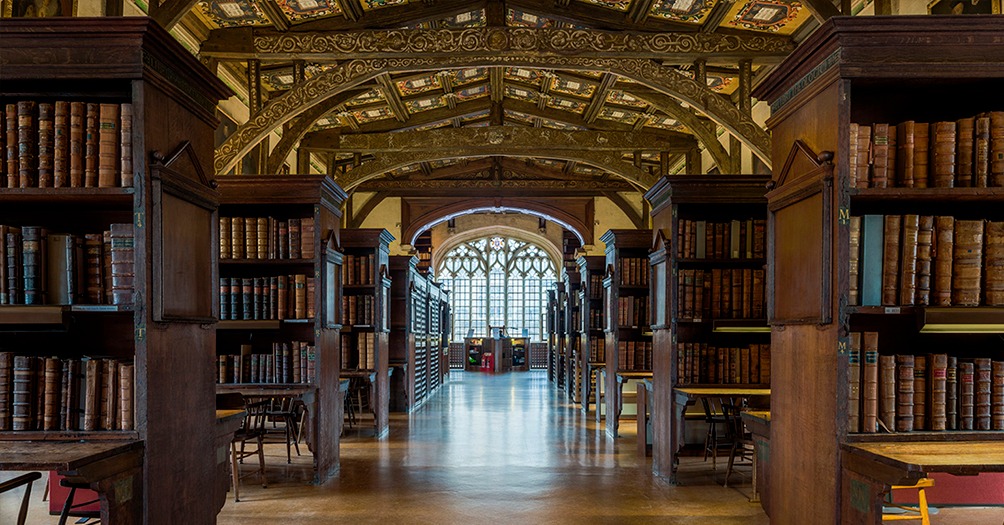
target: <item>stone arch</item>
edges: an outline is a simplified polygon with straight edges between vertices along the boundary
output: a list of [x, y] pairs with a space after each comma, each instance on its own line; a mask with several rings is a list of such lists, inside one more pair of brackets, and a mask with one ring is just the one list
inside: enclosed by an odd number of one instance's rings
[[556, 206], [535, 200], [512, 198], [485, 198], [481, 199], [467, 199], [447, 204], [427, 211], [411, 219], [402, 232], [402, 243], [413, 245], [418, 236], [424, 231], [444, 221], [460, 216], [483, 212], [513, 211], [543, 218], [559, 224], [574, 233], [582, 244], [589, 244], [593, 236], [592, 226], [587, 218], [578, 217]]
[[723, 97], [680, 72], [647, 59], [534, 56], [515, 57], [494, 54], [487, 48], [483, 56], [464, 56], [429, 58], [361, 59], [346, 61], [292, 88], [281, 96], [270, 101], [244, 124], [217, 149], [213, 166], [217, 173], [225, 173], [230, 169], [271, 131], [331, 97], [386, 73], [477, 67], [517, 66], [550, 69], [574, 69], [610, 72], [635, 81], [688, 104], [702, 112], [734, 135], [765, 163], [770, 163], [770, 140], [768, 134], [748, 116]]
[[438, 247], [433, 249], [432, 258], [432, 267], [435, 275], [440, 275], [439, 268], [442, 257], [454, 248], [466, 242], [495, 235], [500, 235], [517, 239], [538, 246], [546, 252], [555, 266], [556, 276], [560, 277], [562, 270], [562, 250], [546, 237], [537, 233], [509, 226], [487, 226], [470, 230], [450, 237]]

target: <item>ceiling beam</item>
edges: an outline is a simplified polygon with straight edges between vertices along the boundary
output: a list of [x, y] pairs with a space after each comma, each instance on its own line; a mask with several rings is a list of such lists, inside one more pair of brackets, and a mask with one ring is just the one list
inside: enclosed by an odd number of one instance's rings
[[508, 7], [528, 12], [537, 15], [578, 26], [584, 26], [616, 30], [632, 30], [678, 32], [694, 32], [698, 28], [694, 25], [655, 18], [644, 18], [638, 22], [634, 20], [630, 11], [622, 12], [582, 2], [542, 2], [538, 0], [507, 0]]
[[793, 51], [794, 45], [790, 38], [773, 35], [753, 34], [740, 36], [711, 33], [641, 33], [570, 29], [544, 29], [491, 27], [428, 30], [422, 29], [360, 30], [334, 33], [326, 31], [301, 32], [298, 25], [286, 33], [264, 28], [244, 27], [212, 30], [199, 55], [227, 60], [242, 60], [252, 57], [266, 61], [288, 60], [296, 58], [314, 61], [341, 61], [359, 58], [423, 58], [480, 56], [489, 51], [494, 56], [551, 57], [641, 58], [658, 59], [665, 63], [690, 63], [702, 57], [723, 61], [750, 58], [759, 63], [777, 63]]
[[268, 156], [265, 173], [278, 173], [279, 169], [297, 143], [314, 125], [316, 121], [346, 101], [358, 95], [362, 90], [350, 90], [328, 99], [308, 111], [293, 121], [292, 125], [285, 129], [281, 138]]
[[804, 5], [821, 24], [833, 16], [840, 16], [840, 10], [829, 0], [806, 0]]
[[364, 28], [395, 27], [435, 20], [478, 9], [484, 5], [485, 1], [459, 0], [438, 0], [433, 4], [414, 2], [399, 6], [383, 8], [370, 11], [363, 11], [358, 0], [336, 0], [346, 15], [346, 19], [331, 17], [295, 24], [294, 31], [340, 31]]
[[585, 111], [583, 117], [584, 121], [591, 124], [595, 121], [606, 101], [607, 96], [612, 86], [616, 83], [617, 77], [609, 73], [605, 73], [601, 80], [599, 85], [589, 105]]
[[391, 80], [389, 74], [383, 74], [376, 78], [377, 83], [382, 89], [385, 98], [390, 109], [396, 120], [403, 123], [408, 120], [409, 114], [399, 95], [395, 85]]
[[[149, 3], [150, 16], [164, 28], [169, 31], [187, 14], [192, 10], [198, 0], [167, 0], [158, 4], [155, 0]], [[110, 13], [106, 16], [113, 16]], [[120, 10], [119, 16], [122, 15]]]
[[529, 180], [507, 179], [496, 181], [488, 179], [450, 180], [399, 180], [377, 179], [368, 181], [356, 187], [356, 191], [385, 193], [389, 196], [421, 196], [425, 197], [466, 196], [470, 197], [490, 195], [497, 196], [525, 197], [529, 192], [538, 197], [573, 196], [594, 196], [601, 191], [605, 190], [629, 192], [638, 190], [638, 188], [626, 182], [615, 180], [601, 181], [593, 180], [565, 181], [561, 180]]

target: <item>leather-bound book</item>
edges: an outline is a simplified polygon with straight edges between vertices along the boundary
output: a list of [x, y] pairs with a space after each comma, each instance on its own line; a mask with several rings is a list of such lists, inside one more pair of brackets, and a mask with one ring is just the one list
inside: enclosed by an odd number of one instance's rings
[[885, 426], [890, 429], [894, 429], [896, 424], [897, 395], [896, 374], [896, 358], [892, 355], [879, 355], [879, 418]]
[[7, 171], [8, 167], [7, 163], [6, 132], [6, 113], [3, 105], [0, 105], [0, 188], [6, 187], [7, 183]]
[[[287, 276], [281, 274], [277, 279], [277, 319], [282, 320], [287, 318], [288, 290], [289, 285]], [[348, 313], [348, 308], [343, 310]], [[350, 322], [346, 324], [355, 324]]]
[[111, 231], [106, 229], [102, 234], [103, 250], [102, 248], [104, 284], [103, 282], [104, 298], [104, 304], [113, 304], [112, 264], [112, 257], [111, 252], [112, 248]]
[[[300, 219], [294, 218], [288, 219], [288, 225], [289, 259], [297, 259], [301, 258], [301, 223]], [[633, 272], [621, 272], [622, 284], [636, 284], [631, 277]], [[625, 259], [624, 262], [631, 264], [632, 261]], [[627, 276], [628, 282], [622, 281]]]
[[228, 372], [228, 355], [220, 355], [217, 359], [217, 384], [225, 384], [230, 376]]
[[[314, 277], [307, 276], [306, 281], [306, 318], [311, 319], [315, 317], [315, 306], [316, 282]], [[636, 311], [638, 314], [633, 326], [639, 326], [648, 325], [647, 314], [646, 310], [647, 302], [644, 298], [635, 298], [638, 305]]]
[[253, 320], [255, 315], [254, 304], [254, 278], [241, 278], [241, 304], [242, 320]]
[[[290, 259], [289, 250], [289, 223], [286, 221], [278, 221], [278, 258], [283, 259]], [[355, 283], [347, 282], [344, 284], [362, 284], [360, 283]]]
[[53, 188], [54, 150], [54, 107], [52, 103], [43, 102], [38, 104], [38, 115], [37, 156], [38, 168], [37, 175], [38, 187]]
[[881, 304], [883, 277], [884, 229], [884, 217], [880, 215], [864, 215], [861, 220], [861, 245], [859, 261], [859, 270], [860, 278], [859, 293], [860, 305], [869, 306], [877, 306]]
[[984, 220], [956, 220], [955, 224], [954, 241], [954, 253], [952, 275], [952, 304], [956, 306], [976, 306], [980, 305], [982, 268], [982, 256], [984, 225]]
[[924, 188], [928, 187], [930, 157], [929, 159], [930, 145], [929, 133], [930, 125], [927, 123], [921, 123], [917, 122], [914, 127], [914, 156], [913, 169], [914, 167], [913, 187], [920, 188]]
[[232, 226], [232, 217], [219, 217], [219, 238], [220, 250], [219, 259], [230, 259], [232, 252], [231, 240]]
[[65, 101], [56, 101], [54, 106], [53, 149], [53, 187], [60, 188], [69, 186], [69, 118], [69, 103]]
[[236, 259], [241, 259], [245, 258], [245, 249], [246, 245], [245, 234], [245, 221], [243, 217], [231, 217], [231, 233], [230, 237], [231, 241], [231, 249], [230, 247], [231, 258]]
[[257, 259], [258, 242], [257, 227], [258, 223], [256, 217], [244, 217], [244, 232], [243, 241], [245, 245], [244, 254], [247, 259]]
[[896, 431], [912, 431], [914, 426], [914, 355], [896, 355], [897, 398], [896, 409]]
[[118, 397], [117, 401], [118, 411], [118, 420], [116, 425], [116, 429], [123, 430], [132, 430], [134, 426], [134, 365], [130, 363], [118, 363]]
[[993, 187], [1004, 187], [1004, 111], [995, 111], [989, 113], [990, 125], [990, 144], [989, 167], [989, 177], [988, 186]]
[[263, 288], [263, 280], [260, 276], [252, 279], [253, 286], [252, 297], [252, 318], [256, 320], [264, 319]]
[[44, 358], [44, 404], [42, 414], [43, 422], [42, 429], [46, 431], [58, 430], [60, 423], [59, 419], [61, 390], [60, 386], [62, 381], [61, 376], [62, 366], [59, 359], [54, 357]]
[[973, 360], [974, 364], [974, 406], [975, 430], [991, 430], [991, 396], [992, 374], [991, 358], [977, 358]]
[[915, 130], [916, 124], [913, 120], [900, 123], [896, 126], [897, 136], [896, 177], [896, 186], [911, 188], [914, 186], [914, 167], [915, 143]]
[[86, 129], [86, 105], [82, 102], [69, 102], [69, 120], [68, 187], [84, 187]]
[[855, 172], [856, 174], [854, 178], [856, 188], [865, 188], [869, 187], [870, 179], [870, 171], [872, 160], [872, 126], [858, 125], [857, 150]]
[[732, 318], [733, 309], [732, 308], [733, 299], [732, 294], [732, 272], [726, 268], [722, 271], [721, 296], [721, 318]]
[[929, 179], [930, 187], [950, 188], [954, 186], [956, 171], [956, 122], [937, 122], [931, 124], [930, 136], [931, 150], [931, 162]]
[[69, 373], [68, 368], [69, 360], [61, 360], [59, 363], [61, 369], [59, 393], [59, 412], [57, 416], [57, 428], [61, 430], [66, 430], [65, 424], [67, 419], [67, 406], [68, 384], [67, 378]]
[[269, 245], [269, 241], [268, 218], [264, 217], [260, 217], [256, 219], [256, 255], [257, 259], [267, 259], [269, 255], [268, 251]]
[[926, 416], [927, 412], [926, 408], [927, 388], [927, 361], [926, 356], [919, 355], [914, 357], [914, 430], [924, 430], [926, 427]]
[[134, 301], [133, 295], [135, 276], [135, 261], [134, 238], [132, 225], [127, 223], [118, 223], [110, 225], [111, 250], [111, 277], [112, 305], [132, 305]]
[[950, 306], [952, 302], [952, 279], [954, 255], [954, 235], [955, 229], [954, 218], [950, 216], [936, 216], [935, 221], [935, 243], [933, 247], [934, 272], [931, 305], [936, 306]]
[[737, 272], [741, 272], [742, 276], [742, 285], [741, 289], [742, 295], [742, 299], [741, 318], [748, 319], [752, 318], [752, 301], [753, 297], [752, 286], [752, 278], [753, 270], [748, 268], [747, 269], [737, 270]]
[[890, 125], [888, 131], [888, 148], [886, 151], [886, 175], [885, 186], [875, 186], [878, 187], [891, 187], [895, 186], [896, 180], [897, 152], [898, 148], [897, 143], [897, 131], [895, 125]]
[[902, 232], [900, 262], [899, 305], [910, 305], [914, 304], [917, 287], [919, 236], [920, 219], [918, 215], [912, 214], [902, 215]]
[[46, 297], [45, 290], [46, 253], [47, 233], [44, 228], [37, 226], [23, 226], [22, 231], [22, 261], [24, 305], [38, 305], [45, 304]]
[[85, 122], [84, 176], [84, 187], [98, 187], [99, 177], [98, 169], [99, 163], [99, 146], [100, 114], [100, 105], [95, 103], [86, 103]]
[[990, 131], [990, 119], [989, 115], [984, 113], [976, 116], [974, 124], [974, 164], [973, 168], [974, 176], [974, 187], [987, 187], [989, 179]]
[[102, 430], [114, 430], [117, 423], [118, 373], [117, 363], [113, 360], [109, 359], [102, 359], [99, 364], [102, 369], [101, 378], [100, 427]]
[[23, 356], [14, 356], [13, 365], [12, 414], [12, 423], [11, 430], [21, 431], [34, 429], [33, 406], [37, 386], [35, 357]]
[[230, 291], [230, 278], [224, 277], [219, 278], [220, 293], [219, 304], [220, 302], [219, 317], [220, 320], [228, 320], [232, 319], [231, 314]]
[[101, 393], [100, 394], [101, 380], [101, 373], [100, 360], [91, 358], [85, 360], [84, 393], [85, 391], [84, 404], [84, 419], [83, 430], [88, 431], [98, 430], [99, 426]]
[[897, 305], [898, 295], [898, 284], [900, 276], [899, 266], [901, 249], [900, 236], [902, 225], [902, 216], [898, 215], [884, 215], [883, 240], [882, 285], [881, 305], [892, 306]]
[[947, 376], [948, 358], [947, 354], [930, 354], [928, 358], [928, 386], [929, 397], [927, 403], [927, 410], [929, 421], [926, 429], [934, 431], [941, 431], [946, 430], [947, 424]]
[[888, 183], [889, 165], [888, 165], [890, 134], [890, 126], [886, 123], [877, 123], [873, 125], [872, 134], [872, 167], [869, 187], [876, 188], [884, 188], [888, 187]]
[[4, 431], [11, 430], [11, 408], [14, 385], [14, 356], [13, 352], [0, 352], [0, 431]]
[[119, 104], [100, 104], [99, 113], [98, 160], [98, 187], [120, 187], [119, 171], [121, 167], [121, 156], [119, 150], [119, 142], [121, 138], [120, 126], [121, 122], [121, 108]]
[[76, 242], [73, 235], [67, 234], [52, 234], [47, 235], [47, 260], [46, 283], [48, 304], [66, 305], [75, 304], [76, 269], [77, 263]]
[[859, 125], [855, 123], [849, 123], [849, 135], [848, 160], [847, 162], [848, 168], [849, 179], [848, 188], [857, 188], [857, 170], [859, 147], [858, 149]]
[[65, 382], [67, 386], [63, 401], [65, 408], [65, 418], [62, 428], [69, 431], [79, 430], [81, 413], [80, 404], [80, 391], [81, 361], [78, 359], [67, 359], [65, 362]]
[[958, 401], [959, 397], [958, 382], [958, 365], [956, 357], [947, 357], [946, 378], [946, 430], [956, 430], [958, 427]]
[[965, 118], [957, 120], [956, 173], [956, 187], [973, 187], [974, 183], [974, 118]]
[[[849, 337], [848, 370], [848, 404], [847, 408], [848, 420], [848, 432], [857, 432], [861, 431], [861, 411], [860, 407], [861, 401], [861, 332], [850, 332]], [[869, 428], [866, 423], [865, 432]]]
[[89, 304], [102, 304], [104, 297], [103, 235], [101, 234], [92, 234], [84, 234], [85, 244], [85, 284], [86, 302]]
[[300, 246], [301, 250], [301, 258], [308, 259], [312, 259], [315, 254], [315, 223], [313, 217], [302, 218], [300, 222], [301, 236], [301, 242]]
[[879, 409], [879, 369], [878, 332], [864, 332], [863, 341], [853, 342], [851, 344], [862, 344], [863, 367], [862, 365], [863, 376], [861, 389], [862, 393], [862, 432], [876, 432]]
[[934, 236], [934, 217], [929, 215], [919, 216], [918, 222], [917, 239], [916, 276], [916, 282], [914, 300], [913, 304], [920, 305], [928, 305], [930, 301], [932, 266], [932, 251]]
[[984, 305], [989, 306], [1004, 306], [1004, 221], [995, 221], [986, 223], [984, 269]]
[[18, 163], [19, 173], [18, 182], [20, 188], [27, 188], [38, 187], [38, 109], [36, 101], [17, 101], [18, 149]]
[[742, 318], [742, 296], [743, 292], [742, 283], [742, 271], [738, 269], [734, 269], [729, 272], [730, 276], [731, 290], [731, 319]]
[[132, 187], [134, 183], [132, 139], [132, 116], [133, 109], [131, 103], [122, 103], [120, 107], [119, 146], [119, 159], [120, 187]]
[[751, 314], [753, 319], [762, 319], [766, 317], [765, 312], [765, 290], [764, 286], [765, 280], [765, 270], [753, 270], [752, 281], [752, 285], [753, 299], [751, 307]]
[[12, 103], [5, 106], [5, 126], [4, 130], [5, 138], [6, 185], [9, 188], [13, 188], [20, 187], [19, 151], [18, 130], [17, 104]]
[[970, 360], [958, 361], [958, 373], [959, 393], [958, 397], [959, 407], [959, 430], [974, 430], [974, 408], [975, 370], [974, 363]]
[[991, 365], [992, 376], [991, 387], [991, 430], [1004, 430], [1004, 361], [998, 361], [994, 360]]

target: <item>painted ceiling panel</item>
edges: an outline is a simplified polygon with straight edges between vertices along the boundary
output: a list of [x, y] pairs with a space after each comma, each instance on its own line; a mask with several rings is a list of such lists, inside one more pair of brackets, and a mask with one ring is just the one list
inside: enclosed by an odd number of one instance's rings
[[428, 73], [423, 75], [400, 80], [395, 80], [394, 82], [400, 95], [404, 97], [427, 92], [429, 91], [442, 89], [442, 83], [439, 77], [436, 73]]
[[614, 121], [630, 125], [634, 124], [641, 115], [640, 113], [634, 111], [616, 108], [604, 107], [599, 113], [598, 118]]
[[374, 88], [359, 95], [346, 103], [346, 107], [356, 107], [365, 105], [385, 102], [386, 100], [380, 88]]
[[509, 9], [507, 12], [507, 25], [511, 27], [526, 27], [542, 29], [555, 27], [558, 24], [554, 20], [519, 10]]
[[581, 97], [588, 98], [596, 91], [597, 85], [593, 83], [574, 78], [568, 77], [561, 75], [556, 75], [551, 78], [550, 89], [555, 92]]
[[652, 16], [669, 20], [677, 21], [696, 24], [702, 24], [705, 20], [712, 9], [718, 2], [718, 0], [655, 0], [652, 4], [649, 14]]
[[602, 7], [619, 11], [626, 11], [630, 6], [632, 0], [579, 0], [584, 2]]
[[409, 2], [409, 0], [361, 0], [360, 3], [365, 11], [405, 4]]
[[538, 87], [542, 85], [544, 75], [542, 71], [538, 69], [534, 69], [517, 67], [507, 67], [504, 71], [504, 78], [508, 80], [520, 82]]
[[276, 0], [277, 4], [287, 18], [292, 22], [325, 16], [338, 15], [342, 14], [342, 10], [334, 0]]
[[552, 96], [547, 99], [546, 105], [552, 108], [566, 110], [578, 114], [582, 114], [587, 107], [587, 103], [580, 100], [557, 96]]
[[268, 24], [268, 20], [256, 3], [249, 0], [228, 0], [224, 1], [199, 2], [198, 6], [210, 21], [221, 27], [234, 27], [252, 25], [261, 25]]
[[751, 1], [736, 1], [723, 20], [722, 27], [737, 29], [742, 29], [788, 35], [792, 34], [800, 25], [811, 17], [811, 13], [798, 0], [753, 0]]
[[606, 102], [608, 103], [637, 108], [645, 108], [649, 105], [644, 101], [639, 99], [621, 90], [612, 90], [607, 93]]
[[448, 103], [445, 97], [441, 95], [436, 95], [429, 97], [417, 98], [403, 102], [409, 113], [414, 114], [420, 112], [446, 107]]
[[352, 111], [351, 114], [360, 124], [384, 119], [393, 118], [394, 116], [391, 110], [388, 106], [382, 106], [380, 107], [368, 108], [368, 109]]
[[474, 82], [486, 80], [489, 74], [487, 68], [480, 67], [478, 68], [470, 68], [453, 70], [449, 70], [448, 73], [454, 86], [460, 86]]

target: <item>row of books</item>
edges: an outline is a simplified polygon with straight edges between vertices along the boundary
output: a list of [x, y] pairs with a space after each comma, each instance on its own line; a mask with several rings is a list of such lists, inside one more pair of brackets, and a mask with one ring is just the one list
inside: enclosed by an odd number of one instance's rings
[[677, 290], [677, 311], [679, 320], [698, 321], [712, 319], [765, 319], [765, 270], [746, 269], [678, 270], [679, 282]]
[[371, 332], [366, 333], [346, 334], [342, 334], [341, 339], [341, 369], [348, 370], [354, 369], [361, 370], [371, 370], [377, 368], [377, 363], [375, 357], [375, 334]]
[[347, 285], [370, 285], [374, 284], [375, 268], [375, 254], [358, 255], [348, 254], [344, 256], [342, 269], [343, 277], [343, 283]]
[[132, 430], [134, 426], [134, 365], [130, 362], [104, 358], [66, 358], [17, 355], [13, 352], [0, 352], [0, 430], [27, 431], [59, 431]]
[[649, 341], [628, 341], [620, 340], [618, 343], [618, 361], [620, 370], [652, 370], [653, 344]]
[[850, 124], [850, 187], [867, 188], [904, 187], [909, 188], [1004, 187], [1004, 112], [989, 112], [958, 120], [927, 123], [908, 121], [895, 125], [878, 123], [869, 125]]
[[131, 305], [133, 301], [134, 277], [134, 246], [133, 229], [130, 224], [112, 224], [109, 230], [99, 233], [80, 235], [50, 232], [46, 228], [38, 226], [0, 226], [0, 289], [0, 304], [52, 305], [97, 304]]
[[594, 300], [599, 300], [603, 298], [603, 276], [599, 274], [593, 273], [589, 275], [588, 298]]
[[315, 254], [314, 238], [315, 234], [314, 218], [310, 217], [279, 220], [272, 217], [220, 217], [220, 259], [312, 259]]
[[347, 326], [354, 325], [359, 325], [372, 326], [374, 323], [374, 296], [370, 295], [362, 295], [348, 296], [346, 295], [342, 297], [342, 324]]
[[45, 101], [22, 100], [6, 104], [0, 116], [0, 128], [4, 131], [0, 136], [0, 184], [8, 188], [129, 187], [133, 186], [132, 117], [132, 104], [96, 103], [77, 101]]
[[633, 327], [631, 328], [645, 327], [649, 325], [649, 314], [648, 316], [649, 302], [647, 296], [622, 296], [618, 298], [618, 312], [617, 327]]
[[680, 219], [678, 223], [677, 248], [678, 257], [690, 259], [748, 259], [765, 257], [766, 237], [766, 220], [759, 219], [734, 220], [718, 222], [699, 220]]
[[218, 384], [233, 383], [277, 384], [286, 383], [315, 383], [316, 363], [316, 348], [312, 342], [302, 341], [292, 341], [290, 342], [273, 342], [271, 352], [259, 352], [254, 350], [250, 344], [240, 345], [240, 354], [222, 354], [218, 356]]
[[548, 354], [547, 343], [541, 342], [532, 342], [530, 345], [530, 367], [534, 369], [541, 369], [547, 367], [547, 358]]
[[589, 341], [590, 348], [589, 355], [589, 362], [601, 362], [605, 361], [605, 337], [601, 336], [590, 336]]
[[604, 318], [603, 311], [598, 309], [593, 309], [589, 311], [589, 330], [602, 330], [604, 327]]
[[647, 258], [629, 257], [623, 257], [617, 263], [619, 266], [619, 284], [622, 286], [647, 286], [649, 281], [650, 266]]
[[677, 343], [677, 385], [699, 384], [770, 384], [770, 344], [752, 344], [747, 347], [718, 347], [704, 343]]
[[950, 216], [908, 215], [867, 215], [850, 217], [849, 304], [869, 306], [920, 305], [951, 306], [1004, 306], [1004, 222], [988, 222], [981, 220], [958, 220]]
[[315, 313], [315, 278], [302, 274], [251, 278], [220, 277], [220, 320], [263, 320], [312, 319]]
[[910, 355], [879, 355], [879, 334], [875, 332], [851, 332], [849, 345], [848, 431], [870, 433], [882, 430], [889, 432], [964, 430], [1004, 430], [1004, 361], [994, 361], [989, 358], [962, 359], [944, 354]]

